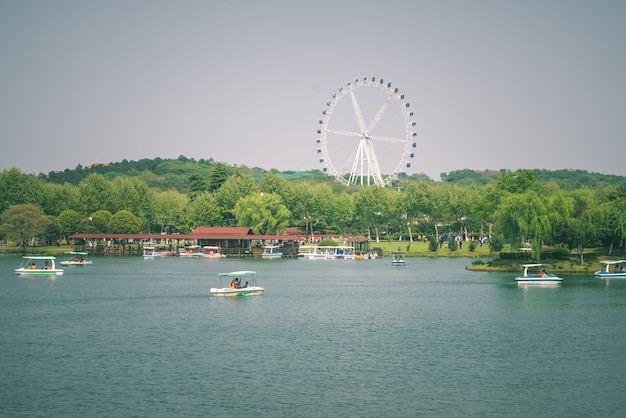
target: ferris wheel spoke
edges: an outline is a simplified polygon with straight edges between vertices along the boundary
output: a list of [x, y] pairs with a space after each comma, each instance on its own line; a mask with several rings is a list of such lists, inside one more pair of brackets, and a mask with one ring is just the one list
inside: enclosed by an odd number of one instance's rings
[[372, 135], [368, 137], [372, 140], [382, 141], [386, 142], [397, 143], [405, 143], [406, 141], [407, 140], [392, 137], [388, 137]]
[[374, 118], [370, 123], [368, 127], [368, 132], [372, 132], [376, 125], [378, 123], [386, 109], [388, 104], [392, 97], [393, 96], [388, 96], [387, 98], [378, 111]]
[[331, 133], [339, 135], [344, 136], [361, 137], [363, 135], [360, 133], [355, 132], [340, 130], [327, 130], [328, 133]]
[[353, 92], [352, 91], [350, 92], [354, 110], [355, 116], [357, 120], [360, 129], [362, 133], [366, 133], [366, 128], [363, 116], [360, 110], [360, 108]]

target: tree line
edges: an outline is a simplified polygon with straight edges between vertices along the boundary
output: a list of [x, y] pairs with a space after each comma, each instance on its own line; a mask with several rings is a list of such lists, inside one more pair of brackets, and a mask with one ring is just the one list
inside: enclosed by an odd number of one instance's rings
[[[188, 233], [198, 226], [250, 226], [256, 234], [282, 234], [287, 227], [297, 227], [310, 234], [331, 230], [338, 233], [365, 234], [376, 240], [401, 238], [410, 242], [423, 235], [437, 239], [443, 234], [461, 235], [464, 239], [487, 237], [521, 246], [530, 245], [537, 258], [543, 246], [560, 246], [577, 250], [581, 257], [585, 248], [600, 246], [623, 250], [626, 242], [626, 184], [623, 180], [603, 185], [571, 187], [557, 181], [541, 181], [535, 170], [503, 171], [487, 184], [471, 183], [467, 185], [405, 178], [401, 187], [391, 188], [345, 186], [327, 179], [307, 178], [286, 179], [273, 170], [259, 176], [247, 169], [212, 162], [210, 169], [196, 170], [187, 175], [184, 190], [173, 188], [165, 190], [152, 187], [137, 177], [120, 175], [110, 178], [100, 173], [90, 173], [75, 185], [69, 182], [61, 184], [13, 168], [0, 173], [0, 234], [4, 238], [24, 240], [38, 236], [54, 239], [78, 233]], [[29, 223], [38, 227], [42, 232], [25, 231]], [[20, 213], [28, 213], [27, 219], [18, 221]]]

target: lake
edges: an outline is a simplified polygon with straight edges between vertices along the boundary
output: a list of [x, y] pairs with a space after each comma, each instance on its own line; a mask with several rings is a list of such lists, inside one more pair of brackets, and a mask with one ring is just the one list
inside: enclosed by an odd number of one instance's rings
[[[93, 257], [93, 266], [65, 268], [65, 274], [54, 278], [17, 276], [12, 271], [22, 262], [19, 256], [0, 255], [0, 417], [61, 417], [110, 416], [157, 417], [188, 416], [284, 417], [545, 416], [623, 416], [626, 409], [626, 279], [601, 280], [589, 275], [565, 275], [564, 284], [553, 287], [517, 287], [512, 273], [466, 272], [471, 259], [409, 258], [405, 266], [391, 266], [391, 259], [341, 261], [337, 260], [185, 259], [170, 257], [145, 260], [139, 257]], [[218, 273], [237, 270], [255, 270], [260, 285], [266, 288], [264, 295], [242, 298], [208, 297], [208, 289], [219, 284]]]

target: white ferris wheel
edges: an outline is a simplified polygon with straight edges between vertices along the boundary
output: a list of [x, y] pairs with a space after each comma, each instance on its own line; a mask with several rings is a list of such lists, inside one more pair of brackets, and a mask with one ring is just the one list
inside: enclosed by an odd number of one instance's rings
[[[410, 165], [409, 159], [414, 157], [415, 139], [416, 135], [415, 128], [416, 124], [412, 119], [414, 115], [403, 93], [382, 79], [364, 77], [347, 83], [338, 90], [326, 104], [317, 134], [318, 153], [320, 157], [320, 163], [324, 165], [323, 171], [345, 185], [371, 185], [384, 186], [391, 185]], [[350, 100], [341, 100], [347, 96]]]

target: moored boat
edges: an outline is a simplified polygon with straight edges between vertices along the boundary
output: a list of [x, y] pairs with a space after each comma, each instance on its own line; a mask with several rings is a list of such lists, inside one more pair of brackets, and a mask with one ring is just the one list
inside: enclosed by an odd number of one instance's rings
[[200, 250], [198, 255], [201, 257], [208, 258], [222, 258], [226, 256], [220, 252], [220, 247], [218, 246], [205, 246]]
[[552, 285], [561, 283], [563, 279], [554, 274], [548, 272], [547, 268], [549, 264], [540, 264], [536, 263], [534, 264], [523, 264], [523, 274], [515, 278], [515, 281], [519, 284], [547, 284]]
[[180, 248], [177, 255], [180, 257], [199, 257], [202, 251], [201, 252], [201, 247], [198, 245], [189, 245], [182, 248]]
[[297, 256], [298, 258], [318, 260], [323, 259], [327, 260], [332, 259], [351, 260], [355, 260], [355, 251], [353, 246], [318, 246], [312, 245], [310, 246], [300, 246]]
[[600, 262], [600, 270], [595, 272], [595, 277], [602, 278], [626, 278], [626, 272], [624, 269], [624, 265], [626, 264], [626, 260], [604, 260]]
[[281, 258], [283, 257], [283, 253], [279, 251], [280, 246], [274, 245], [268, 245], [264, 247], [264, 250], [261, 256], [263, 258], [275, 259], [276, 258]]
[[153, 256], [155, 257], [159, 257], [172, 256], [176, 255], [176, 252], [171, 250], [168, 250], [164, 248], [163, 249], [155, 248], [154, 247]]
[[143, 258], [146, 259], [153, 259], [154, 257], [154, 247], [150, 246], [144, 246], [143, 249]]
[[[218, 288], [210, 288], [209, 295], [214, 296], [225, 296], [229, 297], [238, 296], [248, 296], [259, 295], [264, 292], [264, 288], [257, 285], [256, 276], [256, 271], [234, 271], [236, 272], [219, 273], [220, 287]], [[225, 279], [230, 284], [226, 287], [222, 286]]]
[[62, 275], [65, 270], [57, 268], [55, 262], [56, 258], [53, 256], [24, 256], [23, 261], [19, 268], [15, 269], [14, 272], [21, 275]]

